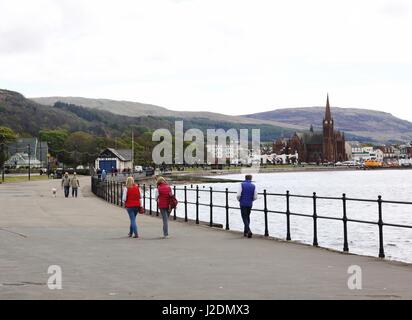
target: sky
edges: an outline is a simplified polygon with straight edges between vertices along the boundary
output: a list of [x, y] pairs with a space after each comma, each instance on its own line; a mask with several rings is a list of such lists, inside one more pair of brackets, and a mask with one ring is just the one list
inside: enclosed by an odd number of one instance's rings
[[348, 107], [381, 110], [412, 121], [412, 42], [409, 37], [412, 26], [412, 0], [290, 0], [286, 1], [268, 0], [78, 0], [0, 0], [0, 88], [21, 92], [27, 97], [56, 96], [75, 96], [134, 101], [159, 105], [175, 110], [208, 111], [237, 115], [290, 107], [324, 106], [329, 92], [332, 107]]

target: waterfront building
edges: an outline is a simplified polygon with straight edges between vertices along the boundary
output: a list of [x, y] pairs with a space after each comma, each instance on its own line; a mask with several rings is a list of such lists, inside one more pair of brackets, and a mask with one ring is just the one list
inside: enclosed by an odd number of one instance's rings
[[132, 149], [118, 149], [108, 148], [103, 151], [95, 161], [95, 169], [105, 170], [107, 172], [111, 172], [114, 168], [121, 172], [126, 169], [133, 169], [132, 156]]
[[[252, 164], [261, 163], [260, 150], [246, 149], [242, 148], [238, 143], [233, 142], [225, 145], [217, 144], [208, 144], [206, 147], [206, 151], [209, 156], [209, 158], [214, 159], [215, 164], [222, 161], [228, 164], [234, 165], [247, 164], [247, 165]], [[241, 162], [243, 158], [243, 163]], [[212, 162], [208, 164], [213, 164]]]
[[401, 157], [401, 150], [398, 148], [394, 146], [390, 145], [384, 145], [386, 146], [381, 146], [375, 147], [379, 149], [383, 152], [383, 156], [385, 161], [389, 160], [398, 159]]
[[47, 167], [48, 163], [49, 152], [48, 147], [48, 143], [40, 140], [36, 138], [20, 138], [15, 141], [8, 146], [8, 153], [10, 154], [10, 158], [5, 165], [13, 167], [27, 167], [30, 162], [30, 166], [37, 167]]
[[349, 160], [346, 151], [347, 147], [344, 132], [336, 131], [334, 125], [335, 125], [331, 110], [330, 102], [328, 95], [326, 104], [325, 115], [322, 122], [323, 130], [321, 131], [316, 131], [312, 125], [309, 131], [295, 133], [289, 140], [281, 139], [278, 140], [274, 143], [273, 148], [274, 152], [278, 154], [299, 154], [299, 160], [302, 162], [335, 162]]
[[412, 157], [412, 145], [409, 143], [399, 146], [400, 153], [400, 157], [404, 159], [411, 159]]
[[384, 160], [384, 155], [383, 151], [379, 148], [374, 147], [370, 146], [363, 147], [361, 146], [353, 146], [352, 149], [352, 157], [353, 161], [362, 162], [366, 161], [367, 160], [375, 160], [381, 162], [385, 161]]
[[18, 169], [21, 168], [28, 168], [29, 166], [32, 168], [40, 168], [41, 166], [41, 162], [33, 156], [29, 156], [29, 154], [27, 153], [21, 153], [17, 152], [19, 153], [14, 153], [5, 163], [5, 167]]

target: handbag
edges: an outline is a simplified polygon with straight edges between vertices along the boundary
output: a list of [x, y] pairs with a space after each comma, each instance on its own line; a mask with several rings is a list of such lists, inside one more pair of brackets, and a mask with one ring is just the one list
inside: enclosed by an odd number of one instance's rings
[[140, 206], [138, 210], [139, 214], [144, 214], [145, 212], [145, 208], [141, 206]]
[[171, 195], [169, 201], [169, 209], [172, 210], [176, 208], [178, 204], [178, 200], [176, 199], [175, 195]]

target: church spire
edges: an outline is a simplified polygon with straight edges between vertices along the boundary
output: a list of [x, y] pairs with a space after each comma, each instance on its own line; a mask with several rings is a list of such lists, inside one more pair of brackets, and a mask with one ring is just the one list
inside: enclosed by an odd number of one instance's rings
[[328, 93], [327, 98], [326, 110], [325, 115], [325, 120], [331, 121], [332, 120], [331, 111], [329, 99], [329, 95]]

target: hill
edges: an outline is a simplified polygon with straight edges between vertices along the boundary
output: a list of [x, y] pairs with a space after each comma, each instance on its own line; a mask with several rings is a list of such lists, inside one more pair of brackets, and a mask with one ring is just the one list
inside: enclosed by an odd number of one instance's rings
[[175, 118], [191, 120], [192, 119], [208, 119], [212, 121], [237, 124], [259, 125], [262, 124], [293, 130], [300, 130], [303, 128], [291, 124], [283, 123], [274, 120], [246, 118], [210, 112], [175, 111], [162, 107], [154, 105], [127, 101], [120, 101], [105, 99], [95, 99], [76, 97], [41, 97], [39, 98], [32, 98], [30, 99], [36, 102], [45, 105], [53, 106], [57, 102], [63, 102], [93, 109], [104, 111], [108, 111], [115, 114], [131, 117], [139, 117], [146, 116]]
[[[37, 102], [42, 100], [31, 100], [16, 92], [5, 90], [0, 90], [0, 126], [6, 126], [23, 135], [36, 136], [41, 129], [65, 129], [70, 132], [81, 131], [104, 137], [119, 137], [134, 127], [137, 132], [144, 132], [161, 128], [166, 128], [173, 132], [175, 120], [184, 120], [185, 130], [195, 128], [205, 131], [209, 129], [261, 129], [261, 141], [272, 141], [284, 133], [290, 134], [294, 132], [293, 126], [282, 125], [282, 127], [274, 126], [272, 122], [266, 123], [259, 120], [249, 119], [242, 119], [238, 121], [232, 121], [233, 117], [221, 115], [214, 117], [208, 117], [209, 113], [188, 113], [192, 116], [178, 116], [182, 113], [172, 111], [160, 113], [161, 107], [124, 102], [124, 107], [118, 112], [117, 106], [123, 104], [123, 102], [104, 100], [103, 107], [95, 107], [101, 105], [100, 102], [87, 99], [89, 107], [70, 103], [70, 101], [84, 104], [84, 100], [73, 100], [57, 101], [52, 105], [44, 105]], [[126, 113], [129, 108], [134, 110], [127, 116], [110, 112], [105, 109], [119, 113]], [[49, 102], [56, 101], [54, 97]]]
[[[412, 141], [412, 123], [398, 118], [389, 113], [365, 109], [345, 108], [332, 107], [332, 115], [335, 121], [335, 127], [339, 130], [344, 131], [351, 139], [384, 143], [400, 141]], [[324, 116], [325, 107], [307, 107], [305, 108], [297, 108], [279, 109], [266, 112], [247, 115], [242, 117], [257, 119], [263, 119], [274, 120], [287, 124], [296, 125], [308, 128], [312, 125], [319, 130], [322, 126], [322, 120]]]
[[6, 126], [21, 134], [34, 135], [40, 130], [45, 129], [53, 129], [57, 128], [68, 129], [72, 131], [83, 131], [90, 128], [90, 123], [73, 114], [64, 111], [59, 109], [41, 105], [25, 98], [24, 96], [16, 92], [5, 90], [0, 90], [0, 126]]
[[[91, 99], [75, 97], [55, 97], [26, 99], [20, 94], [0, 89], [0, 125], [7, 125], [19, 132], [24, 132], [33, 135], [40, 129], [64, 128], [70, 131], [84, 131], [103, 136], [114, 136], [121, 135], [129, 128], [139, 126], [152, 130], [159, 128], [173, 129], [175, 120], [185, 120], [185, 130], [192, 128], [198, 128], [202, 130], [217, 128], [228, 129], [233, 128], [237, 129], [244, 128], [251, 129], [260, 128], [262, 141], [271, 141], [282, 135], [288, 136], [294, 132], [306, 130], [312, 125], [317, 129], [321, 128], [324, 115], [324, 107], [314, 107], [281, 109], [260, 113], [241, 116], [230, 116], [222, 114], [209, 112], [183, 112], [170, 110], [159, 106], [134, 102], [103, 99]], [[362, 142], [389, 143], [412, 141], [412, 123], [395, 117], [389, 113], [363, 109], [345, 108], [332, 107], [332, 114], [335, 120], [335, 127], [345, 132], [347, 140], [357, 140]], [[28, 119], [27, 114], [31, 115]]]

